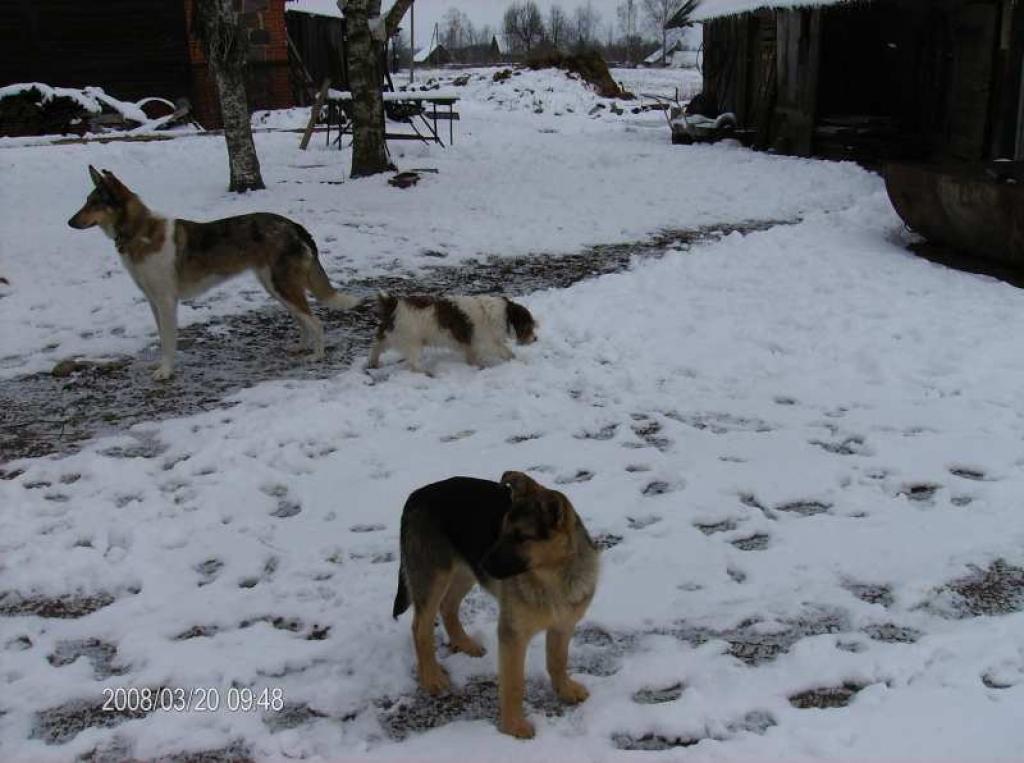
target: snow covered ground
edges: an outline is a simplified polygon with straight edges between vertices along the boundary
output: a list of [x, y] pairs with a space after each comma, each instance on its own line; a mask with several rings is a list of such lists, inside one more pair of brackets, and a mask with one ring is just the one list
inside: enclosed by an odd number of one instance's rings
[[[355, 368], [325, 381], [265, 383], [236, 396], [224, 410], [141, 426], [70, 456], [8, 463], [0, 489], [0, 759], [7, 761], [197, 760], [185, 754], [214, 750], [218, 760], [742, 760], [1020, 760], [1024, 688], [1024, 524], [1021, 520], [1024, 295], [1013, 287], [916, 260], [878, 178], [855, 167], [767, 156], [732, 147], [672, 147], [659, 114], [587, 115], [597, 99], [552, 73], [530, 73], [501, 84], [470, 82], [454, 149], [404, 147], [400, 167], [436, 167], [414, 190], [398, 191], [379, 178], [339, 184], [348, 156], [325, 150], [300, 153], [293, 133], [262, 133], [258, 141], [268, 192], [227, 197], [221, 142], [214, 140], [0, 149], [5, 184], [3, 272], [12, 281], [0, 302], [5, 376], [19, 376], [73, 353], [139, 352], [153, 337], [148, 311], [100, 234], [71, 231], [63, 224], [87, 189], [86, 163], [111, 168], [161, 210], [203, 218], [262, 208], [290, 214], [311, 227], [334, 279], [382, 272], [417, 273], [440, 251], [452, 263], [479, 256], [572, 251], [590, 243], [636, 240], [659, 230], [749, 220], [791, 223], [693, 246], [563, 290], [540, 291], [524, 300], [541, 320], [540, 339], [510, 363], [480, 372], [438, 355], [435, 379], [411, 374], [394, 364], [374, 378]], [[579, 708], [560, 707], [546, 683], [540, 640], [528, 654], [528, 705], [539, 734], [527, 744], [495, 731], [495, 604], [477, 591], [463, 605], [467, 629], [489, 648], [484, 659], [444, 655], [457, 692], [436, 702], [416, 694], [408, 617], [392, 622], [399, 513], [410, 489], [455, 474], [494, 478], [515, 467], [565, 491], [605, 550], [599, 592], [571, 650], [572, 669], [592, 694]], [[104, 713], [104, 690], [119, 687], [216, 690], [218, 712]], [[248, 282], [221, 290], [183, 312], [191, 322], [264, 304]], [[243, 690], [280, 690], [283, 709], [231, 709]]]

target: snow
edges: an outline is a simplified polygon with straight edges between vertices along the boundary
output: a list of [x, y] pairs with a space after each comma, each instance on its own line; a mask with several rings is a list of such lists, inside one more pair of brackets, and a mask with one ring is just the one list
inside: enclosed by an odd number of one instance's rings
[[830, 6], [845, 2], [868, 2], [872, 0], [702, 0], [688, 17], [693, 21], [701, 21], [753, 11], [763, 8], [785, 9], [794, 8], [809, 8]]
[[[917, 260], [876, 176], [855, 166], [757, 154], [733, 145], [672, 147], [660, 113], [587, 114], [601, 99], [557, 72], [531, 72], [494, 84], [484, 71], [461, 90], [459, 133], [454, 148], [404, 146], [394, 151], [400, 168], [434, 166], [415, 189], [399, 192], [377, 177], [338, 184], [350, 156], [318, 146], [302, 154], [294, 132], [256, 135], [268, 191], [239, 197], [226, 195], [223, 144], [215, 138], [2, 149], [5, 242], [0, 270], [12, 283], [0, 300], [5, 376], [22, 375], [70, 353], [140, 352], [154, 337], [148, 310], [101, 233], [72, 231], [62, 224], [88, 191], [87, 163], [112, 169], [157, 208], [203, 219], [262, 208], [291, 215], [312, 230], [335, 281], [376, 273], [408, 274], [412, 289], [426, 249], [444, 250], [447, 264], [637, 240], [659, 230], [755, 220], [784, 222], [766, 230], [665, 247], [664, 257], [564, 289], [541, 290], [522, 299], [540, 319], [540, 340], [509, 363], [479, 372], [441, 354], [431, 379], [392, 365], [375, 377], [355, 367], [327, 380], [266, 383], [239, 394], [223, 410], [150, 424], [90, 443], [79, 454], [7, 463], [0, 485], [0, 590], [25, 596], [108, 595], [114, 601], [78, 618], [0, 614], [0, 758], [5, 760], [148, 759], [211, 750], [241, 750], [255, 760], [636, 760], [630, 745], [696, 743], [647, 753], [644, 760], [1016, 760], [1024, 700], [1024, 615], [1018, 605], [981, 615], [965, 610], [956, 582], [998, 561], [1024, 566], [1021, 519], [1024, 295], [1014, 287]], [[495, 671], [495, 604], [477, 592], [463, 606], [467, 629], [489, 649], [482, 660], [441, 652], [459, 694], [436, 706], [416, 695], [408, 617], [391, 621], [400, 508], [409, 490], [454, 474], [494, 478], [514, 467], [566, 492], [594, 535], [607, 540], [599, 591], [571, 651], [573, 672], [592, 692], [586, 704], [554, 712], [539, 638], [527, 659], [529, 713], [539, 733], [529, 744], [502, 737], [493, 725]], [[155, 712], [145, 717], [63, 731], [44, 711], [74, 702], [100, 703], [106, 687], [230, 688], [281, 689], [290, 712]], [[185, 323], [263, 306], [266, 298], [242, 280], [182, 310]], [[804, 691], [846, 684], [862, 687], [843, 708], [802, 709], [789, 700]], [[117, 649], [113, 657], [85, 647], [92, 639]], [[133, 456], [140, 440], [160, 446]]]
[[72, 99], [88, 112], [96, 114], [102, 112], [104, 106], [136, 122], [147, 122], [148, 118], [138, 105], [116, 99], [106, 94], [102, 88], [96, 87], [76, 88], [54, 87], [43, 83], [34, 82], [8, 85], [0, 88], [0, 99], [13, 95], [35, 91], [39, 97], [39, 103], [46, 103], [56, 97]]
[[342, 12], [338, 6], [336, 0], [286, 0], [285, 7], [285, 12], [294, 12], [340, 18], [344, 17]]

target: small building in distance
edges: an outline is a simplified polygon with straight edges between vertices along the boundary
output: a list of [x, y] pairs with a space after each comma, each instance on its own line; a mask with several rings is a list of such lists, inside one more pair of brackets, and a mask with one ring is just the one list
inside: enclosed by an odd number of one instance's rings
[[431, 44], [420, 49], [414, 55], [413, 60], [416, 65], [425, 66], [440, 66], [451, 63], [453, 59], [451, 54], [445, 46], [438, 42], [434, 41]]
[[685, 27], [669, 29], [666, 34], [666, 43], [664, 47], [660, 46], [643, 60], [642, 64], [647, 67], [664, 66], [674, 68], [697, 68], [699, 61], [703, 32], [699, 22]]

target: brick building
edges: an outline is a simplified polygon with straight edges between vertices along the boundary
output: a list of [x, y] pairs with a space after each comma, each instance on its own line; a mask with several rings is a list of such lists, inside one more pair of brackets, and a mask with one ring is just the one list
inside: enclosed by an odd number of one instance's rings
[[[243, 24], [248, 31], [250, 48], [247, 72], [247, 93], [251, 110], [286, 108], [295, 104], [289, 73], [289, 58], [285, 20], [285, 0], [236, 0]], [[188, 55], [193, 91], [193, 109], [197, 119], [205, 126], [220, 126], [220, 117], [217, 93], [205, 55], [194, 35], [188, 34]], [[191, 28], [192, 0], [183, 0], [187, 30]]]

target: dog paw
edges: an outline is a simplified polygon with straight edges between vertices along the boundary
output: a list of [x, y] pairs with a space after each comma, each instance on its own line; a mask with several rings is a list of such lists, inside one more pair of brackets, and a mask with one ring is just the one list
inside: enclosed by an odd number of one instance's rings
[[165, 381], [171, 378], [174, 372], [172, 367], [163, 365], [159, 365], [153, 373], [151, 378], [156, 381]]
[[530, 739], [534, 737], [535, 731], [533, 724], [524, 717], [520, 717], [509, 719], [502, 718], [498, 729], [503, 733], [522, 739]]
[[556, 688], [556, 694], [561, 701], [571, 704], [577, 704], [586, 700], [589, 696], [589, 691], [584, 685], [572, 680], [568, 680]]
[[435, 670], [422, 673], [420, 677], [420, 684], [422, 689], [430, 695], [435, 696], [446, 692], [450, 690], [450, 681], [447, 675], [442, 668], [439, 667]]
[[467, 637], [466, 639], [458, 641], [452, 641], [449, 645], [452, 651], [464, 653], [473, 657], [483, 657], [486, 653], [486, 649], [473, 639]]

